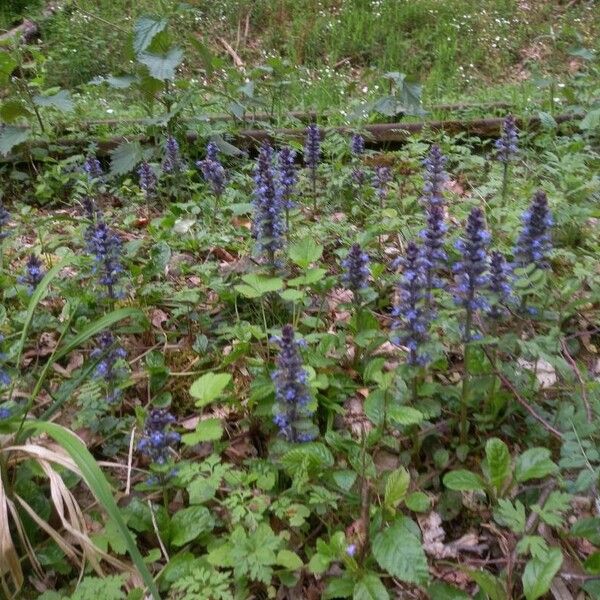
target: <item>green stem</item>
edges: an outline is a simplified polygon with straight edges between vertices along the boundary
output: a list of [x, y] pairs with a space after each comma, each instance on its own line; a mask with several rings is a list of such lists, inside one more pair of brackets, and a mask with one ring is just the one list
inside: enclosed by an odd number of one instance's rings
[[261, 296], [260, 301], [260, 305], [263, 324], [263, 328], [265, 336], [266, 353], [267, 357], [267, 362], [271, 361], [270, 360], [270, 353], [268, 335], [268, 330], [263, 298]]
[[470, 385], [470, 373], [469, 369], [471, 332], [472, 316], [470, 308], [467, 307], [465, 324], [464, 347], [464, 366], [461, 399], [460, 424], [460, 443], [465, 444], [467, 440], [468, 427], [467, 418], [467, 413]]
[[504, 161], [503, 166], [503, 177], [502, 181], [501, 202], [501, 206], [503, 209], [506, 205], [508, 186], [509, 163]]

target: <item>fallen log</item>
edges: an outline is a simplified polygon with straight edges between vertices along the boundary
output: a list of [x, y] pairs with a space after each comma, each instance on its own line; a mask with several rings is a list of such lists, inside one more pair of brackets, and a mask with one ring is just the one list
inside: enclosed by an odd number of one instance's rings
[[[406, 141], [411, 135], [422, 133], [443, 133], [453, 134], [464, 133], [486, 139], [499, 137], [504, 119], [500, 118], [488, 118], [472, 120], [448, 120], [423, 122], [371, 124], [363, 127], [367, 144], [373, 147], [385, 144], [399, 144]], [[136, 136], [117, 136], [107, 139], [73, 138], [62, 138], [49, 142], [40, 140], [21, 144], [21, 152], [4, 158], [2, 162], [21, 162], [36, 149], [51, 149], [51, 157], [58, 158], [67, 156], [83, 151], [93, 143], [97, 146], [97, 157], [107, 156], [122, 143], [131, 142], [149, 143], [153, 140], [149, 136], [140, 135]], [[249, 148], [259, 145], [265, 141], [276, 142], [284, 142], [288, 140], [303, 141], [306, 130], [297, 128], [285, 128], [272, 131], [261, 129], [243, 129], [232, 134], [231, 141], [236, 145], [243, 148]], [[516, 117], [518, 128], [524, 131], [534, 131], [542, 125], [539, 117]], [[324, 127], [321, 134], [335, 133], [350, 135], [354, 129], [347, 126]], [[558, 125], [579, 120], [579, 116], [571, 113], [555, 115], [554, 120]], [[201, 139], [196, 132], [187, 132], [187, 142], [194, 143]]]

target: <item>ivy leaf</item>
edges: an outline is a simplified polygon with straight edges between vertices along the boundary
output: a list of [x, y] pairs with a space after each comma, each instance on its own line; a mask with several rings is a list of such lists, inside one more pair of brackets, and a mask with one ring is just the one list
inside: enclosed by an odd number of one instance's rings
[[315, 262], [321, 258], [323, 251], [323, 247], [315, 242], [314, 238], [308, 238], [308, 237], [290, 246], [288, 254], [291, 260], [302, 269], [307, 269], [311, 263]]
[[140, 163], [143, 158], [142, 145], [136, 141], [134, 142], [123, 142], [111, 152], [111, 163], [110, 172], [114, 175], [123, 175], [130, 172]]
[[533, 479], [540, 479], [548, 475], [555, 473], [558, 467], [550, 458], [551, 453], [549, 449], [541, 447], [535, 447], [525, 451], [519, 456], [516, 462], [515, 469], [515, 478], [520, 483]]
[[175, 76], [175, 70], [183, 60], [184, 52], [180, 47], [175, 47], [163, 54], [158, 54], [147, 52], [143, 52], [138, 55], [138, 61], [146, 66], [151, 76], [158, 81], [174, 80]]
[[389, 600], [389, 595], [385, 587], [378, 576], [373, 573], [367, 573], [356, 583], [353, 592], [352, 600]]
[[203, 375], [192, 384], [189, 391], [191, 396], [197, 399], [196, 406], [201, 407], [206, 406], [220, 396], [223, 391], [228, 385], [232, 378], [231, 374], [225, 373], [214, 373], [210, 372]]
[[526, 565], [522, 576], [523, 590], [527, 600], [536, 600], [546, 594], [550, 589], [552, 581], [562, 565], [563, 558], [561, 550], [557, 548], [552, 548], [547, 551], [546, 560], [542, 560], [535, 558], [531, 559]]
[[444, 485], [451, 490], [460, 491], [485, 491], [485, 483], [479, 475], [467, 470], [456, 470], [448, 473], [444, 476], [443, 481]]
[[51, 107], [61, 111], [62, 112], [67, 112], [73, 110], [74, 104], [70, 92], [67, 90], [61, 90], [55, 94], [46, 96], [44, 95], [37, 95], [33, 97], [33, 101], [37, 106], [44, 107]]
[[203, 533], [211, 531], [214, 525], [214, 522], [209, 510], [205, 506], [197, 505], [177, 511], [171, 520], [170, 527], [171, 544], [175, 546], [182, 546], [193, 540]]
[[386, 483], [384, 501], [386, 507], [393, 511], [406, 496], [410, 482], [410, 475], [404, 467], [400, 467], [389, 474]]
[[379, 565], [389, 573], [402, 581], [423, 585], [429, 582], [429, 576], [427, 560], [421, 545], [420, 532], [416, 524], [410, 519], [404, 516], [399, 516], [388, 528], [376, 535], [373, 541], [373, 554]]
[[146, 50], [150, 45], [156, 35], [164, 30], [169, 22], [165, 19], [157, 19], [147, 16], [138, 18], [134, 25], [134, 31], [133, 48], [136, 55], [137, 55]]
[[0, 154], [6, 156], [15, 147], [27, 140], [31, 134], [31, 130], [27, 128], [10, 126], [4, 126], [0, 128]]
[[510, 476], [510, 456], [508, 448], [504, 442], [497, 438], [490, 438], [486, 444], [485, 448], [488, 479], [492, 486], [499, 492]]

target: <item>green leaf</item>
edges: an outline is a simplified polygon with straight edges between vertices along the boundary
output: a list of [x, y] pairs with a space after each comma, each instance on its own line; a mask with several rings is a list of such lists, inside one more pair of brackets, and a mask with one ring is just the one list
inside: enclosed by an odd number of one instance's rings
[[4, 102], [0, 107], [0, 119], [6, 123], [12, 123], [20, 117], [30, 117], [34, 114], [26, 107], [24, 103], [19, 100], [11, 99]]
[[167, 19], [157, 19], [147, 16], [138, 18], [134, 25], [134, 31], [133, 48], [136, 55], [139, 54], [147, 49], [156, 35], [161, 32], [167, 27], [168, 23]]
[[210, 372], [203, 375], [192, 383], [189, 391], [191, 396], [197, 399], [196, 406], [201, 407], [206, 406], [220, 396], [232, 379], [231, 374], [225, 373], [214, 373]]
[[513, 532], [521, 534], [525, 532], [526, 519], [525, 508], [523, 504], [517, 499], [514, 506], [509, 499], [501, 499], [497, 502], [499, 507], [494, 513], [494, 517], [499, 524], [509, 527]]
[[389, 474], [386, 483], [384, 501], [385, 506], [391, 510], [393, 510], [405, 499], [410, 483], [410, 475], [405, 467], [401, 467]]
[[548, 549], [546, 561], [534, 558], [529, 561], [526, 565], [522, 576], [523, 590], [527, 600], [535, 600], [545, 595], [550, 589], [552, 581], [562, 565], [563, 558], [561, 550], [557, 548]]
[[588, 573], [592, 575], [596, 575], [600, 574], [600, 552], [597, 551], [588, 556], [584, 563], [584, 567]]
[[353, 592], [352, 600], [389, 600], [389, 595], [385, 587], [378, 576], [373, 573], [367, 573], [356, 583]]
[[355, 585], [354, 580], [347, 576], [343, 576], [335, 578], [329, 580], [326, 588], [322, 595], [322, 600], [329, 600], [335, 598], [347, 598], [352, 596]]
[[406, 426], [413, 425], [417, 425], [424, 420], [424, 416], [422, 412], [410, 406], [403, 406], [393, 405], [388, 408], [388, 415], [391, 422], [395, 424]]
[[375, 536], [372, 547], [373, 554], [379, 565], [389, 573], [402, 581], [423, 585], [428, 584], [429, 576], [427, 560], [421, 545], [419, 529], [412, 520], [404, 516], [398, 516], [390, 526]]
[[152, 576], [148, 570], [131, 534], [115, 502], [113, 493], [105, 477], [95, 460], [86, 447], [75, 435], [61, 426], [50, 422], [44, 422], [30, 421], [25, 424], [24, 429], [32, 430], [38, 433], [43, 432], [50, 436], [69, 454], [80, 470], [83, 478], [90, 490], [120, 531], [127, 546], [128, 552], [139, 574], [155, 600], [160, 600], [160, 596]]
[[463, 568], [462, 570], [471, 577], [489, 598], [491, 600], [507, 600], [507, 595], [505, 587], [500, 579], [482, 570], [474, 570]]
[[216, 418], [211, 418], [200, 421], [193, 433], [184, 434], [182, 437], [182, 442], [187, 445], [194, 445], [203, 442], [219, 440], [222, 436], [223, 432], [223, 428], [220, 419]]
[[4, 86], [9, 82], [11, 75], [15, 69], [19, 65], [16, 61], [9, 53], [4, 51], [0, 51], [0, 86]]
[[31, 131], [30, 129], [22, 127], [8, 126], [8, 125], [0, 128], [0, 154], [6, 156], [12, 149], [25, 141], [30, 137]]
[[510, 454], [508, 448], [504, 442], [497, 438], [490, 438], [486, 444], [485, 449], [487, 464], [487, 470], [488, 480], [498, 493], [510, 477]]
[[549, 449], [541, 447], [535, 447], [525, 451], [517, 459], [515, 467], [515, 478], [520, 483], [533, 479], [541, 479], [548, 475], [555, 473], [558, 469], [557, 465], [550, 459], [551, 453]]
[[589, 517], [578, 520], [573, 526], [570, 533], [572, 536], [579, 537], [586, 539], [596, 546], [600, 546], [600, 517]]
[[200, 505], [196, 505], [177, 511], [171, 520], [170, 525], [170, 542], [175, 546], [182, 546], [192, 541], [202, 534], [211, 531], [214, 526], [214, 522], [209, 510], [204, 506]]
[[234, 286], [237, 291], [248, 298], [258, 298], [268, 293], [278, 291], [283, 288], [283, 280], [279, 278], [263, 276], [256, 274], [249, 274], [242, 277], [242, 280], [246, 283]]
[[304, 464], [309, 471], [317, 471], [332, 467], [334, 463], [333, 455], [325, 445], [319, 442], [305, 443], [288, 451], [282, 456], [281, 461], [285, 468], [289, 471], [293, 473]]
[[444, 476], [443, 481], [444, 485], [451, 490], [460, 491], [485, 491], [485, 483], [479, 475], [467, 470], [456, 470], [448, 473]]
[[143, 52], [138, 55], [138, 61], [146, 66], [151, 76], [158, 81], [174, 80], [175, 76], [175, 71], [183, 59], [184, 53], [181, 48], [175, 47], [164, 54], [156, 54], [148, 52]]
[[283, 549], [278, 552], [277, 557], [277, 564], [286, 568], [293, 571], [297, 570], [303, 567], [303, 563], [299, 556], [295, 552]]
[[538, 503], [532, 506], [532, 510], [540, 515], [541, 520], [552, 527], [558, 528], [562, 526], [564, 521], [564, 513], [570, 509], [570, 504], [572, 497], [570, 494], [557, 491], [553, 491], [541, 508]]
[[542, 111], [537, 111], [538, 118], [540, 119], [540, 123], [544, 129], [548, 130], [557, 129], [557, 123], [553, 116], [549, 113]]
[[425, 512], [429, 509], [431, 505], [431, 501], [428, 495], [421, 491], [415, 491], [407, 496], [405, 502], [408, 509], [414, 512]]
[[470, 596], [461, 590], [445, 583], [439, 582], [435, 582], [427, 590], [430, 600], [467, 600]]
[[302, 269], [307, 269], [311, 263], [315, 262], [321, 258], [323, 251], [323, 247], [315, 242], [314, 238], [307, 237], [302, 240], [290, 246], [288, 253], [290, 259]]
[[55, 94], [46, 96], [42, 95], [37, 95], [33, 97], [33, 102], [38, 106], [55, 108], [63, 112], [68, 112], [74, 109], [74, 104], [70, 92], [67, 90], [61, 90]]
[[591, 130], [596, 129], [600, 127], [600, 108], [596, 108], [589, 111], [579, 125], [582, 130]]
[[111, 151], [111, 163], [110, 172], [114, 175], [123, 175], [132, 171], [143, 159], [143, 152], [141, 144], [137, 141], [132, 142], [122, 142], [118, 147]]
[[544, 560], [546, 559], [548, 549], [548, 545], [543, 537], [535, 535], [526, 535], [519, 540], [516, 547], [517, 552], [522, 555], [531, 554], [532, 557]]

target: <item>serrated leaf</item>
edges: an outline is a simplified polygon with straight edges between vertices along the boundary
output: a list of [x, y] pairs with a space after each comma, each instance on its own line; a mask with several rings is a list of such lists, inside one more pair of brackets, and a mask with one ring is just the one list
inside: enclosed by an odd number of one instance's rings
[[479, 475], [467, 470], [456, 470], [448, 473], [444, 476], [443, 481], [444, 485], [451, 490], [460, 491], [485, 491], [485, 483]]
[[414, 512], [425, 512], [430, 509], [431, 504], [431, 500], [428, 495], [421, 491], [415, 491], [407, 496], [405, 501], [406, 507], [410, 510]]
[[596, 108], [589, 111], [586, 115], [582, 120], [579, 125], [582, 130], [591, 130], [596, 129], [600, 127], [600, 108]]
[[34, 114], [26, 107], [24, 103], [19, 100], [12, 99], [4, 102], [0, 107], [0, 119], [6, 123], [12, 123], [20, 117], [30, 117]]
[[15, 59], [9, 53], [4, 51], [0, 51], [0, 85], [4, 85], [8, 83], [11, 75], [15, 69], [18, 65]]
[[549, 449], [541, 447], [535, 447], [525, 451], [517, 458], [515, 468], [515, 478], [520, 483], [533, 479], [540, 479], [556, 472], [558, 468], [556, 464], [550, 459], [551, 453]]
[[373, 554], [379, 565], [389, 573], [402, 581], [423, 585], [429, 582], [429, 576], [427, 560], [421, 545], [419, 528], [412, 520], [404, 516], [399, 516], [389, 527], [375, 536], [372, 547]]
[[424, 420], [424, 416], [422, 412], [410, 406], [400, 406], [395, 405], [388, 407], [388, 415], [391, 422], [395, 424], [404, 425], [402, 426], [416, 425], [420, 423]]
[[546, 560], [532, 559], [526, 564], [522, 577], [523, 589], [526, 600], [536, 600], [546, 594], [550, 589], [552, 581], [562, 565], [563, 558], [561, 550], [557, 548], [552, 548], [547, 551]]
[[299, 556], [295, 552], [283, 549], [278, 552], [277, 557], [277, 564], [286, 568], [293, 571], [297, 570], [303, 567], [303, 563]]
[[513, 532], [521, 534], [525, 532], [526, 519], [525, 508], [523, 504], [517, 499], [514, 505], [507, 499], [500, 499], [498, 502], [498, 508], [494, 513], [495, 518], [502, 526], [508, 526]]
[[2, 126], [0, 129], [0, 154], [7, 156], [6, 155], [15, 147], [27, 140], [30, 136], [31, 130], [27, 128], [10, 126]]
[[293, 473], [297, 469], [303, 465], [311, 471], [323, 470], [332, 467], [334, 463], [333, 455], [325, 445], [319, 442], [309, 442], [292, 449], [285, 453], [281, 459], [282, 463], [287, 470]]
[[467, 600], [470, 596], [461, 590], [448, 584], [440, 582], [434, 582], [427, 590], [430, 600]]
[[133, 47], [135, 54], [139, 54], [147, 49], [156, 35], [161, 32], [167, 27], [168, 21], [165, 19], [158, 19], [147, 16], [143, 16], [136, 20], [134, 27], [134, 32]]
[[600, 546], [600, 518], [596, 517], [589, 517], [578, 520], [573, 526], [570, 533], [572, 536], [579, 537], [586, 539], [596, 546]]
[[508, 448], [504, 442], [497, 438], [492, 438], [487, 441], [485, 448], [487, 465], [487, 470], [488, 478], [492, 486], [499, 492], [510, 476], [510, 454]]
[[353, 600], [389, 600], [389, 595], [385, 587], [378, 576], [373, 573], [366, 573], [361, 579], [356, 582], [352, 596]]
[[549, 113], [542, 111], [538, 111], [537, 114], [541, 124], [544, 129], [557, 129], [557, 123], [553, 116]]
[[74, 105], [71, 94], [68, 90], [62, 90], [52, 95], [37, 95], [33, 97], [33, 101], [37, 106], [44, 107], [51, 107], [64, 112], [73, 111]]
[[405, 467], [400, 467], [389, 474], [386, 483], [384, 501], [386, 507], [393, 510], [403, 501], [406, 496], [410, 483], [410, 475]]
[[143, 152], [141, 144], [137, 141], [132, 142], [123, 142], [111, 152], [111, 163], [110, 172], [114, 175], [123, 175], [134, 170], [138, 164], [143, 160]]
[[177, 511], [170, 521], [170, 529], [171, 543], [175, 546], [182, 546], [192, 541], [202, 534], [211, 531], [214, 525], [213, 519], [207, 507], [198, 505], [193, 506]]
[[190, 395], [197, 400], [195, 405], [199, 407], [206, 406], [220, 396], [223, 391], [228, 385], [232, 378], [231, 374], [225, 373], [214, 373], [210, 372], [203, 375], [192, 383], [189, 391]]
[[314, 238], [309, 238], [307, 237], [296, 243], [291, 245], [288, 252], [289, 258], [302, 269], [307, 269], [311, 263], [318, 261], [321, 257], [323, 252], [323, 247], [315, 242]]
[[219, 418], [211, 418], [200, 421], [197, 426], [195, 432], [182, 435], [182, 442], [187, 445], [194, 445], [202, 442], [215, 441], [221, 439], [223, 432], [223, 427]]
[[500, 579], [482, 570], [474, 570], [463, 568], [463, 571], [471, 577], [485, 593], [488, 596], [490, 600], [506, 600], [507, 598], [505, 587]]
[[143, 52], [138, 55], [138, 61], [147, 67], [151, 77], [159, 81], [174, 80], [176, 69], [183, 60], [184, 53], [182, 49], [178, 47], [174, 47], [164, 54], [158, 54], [147, 52]]

